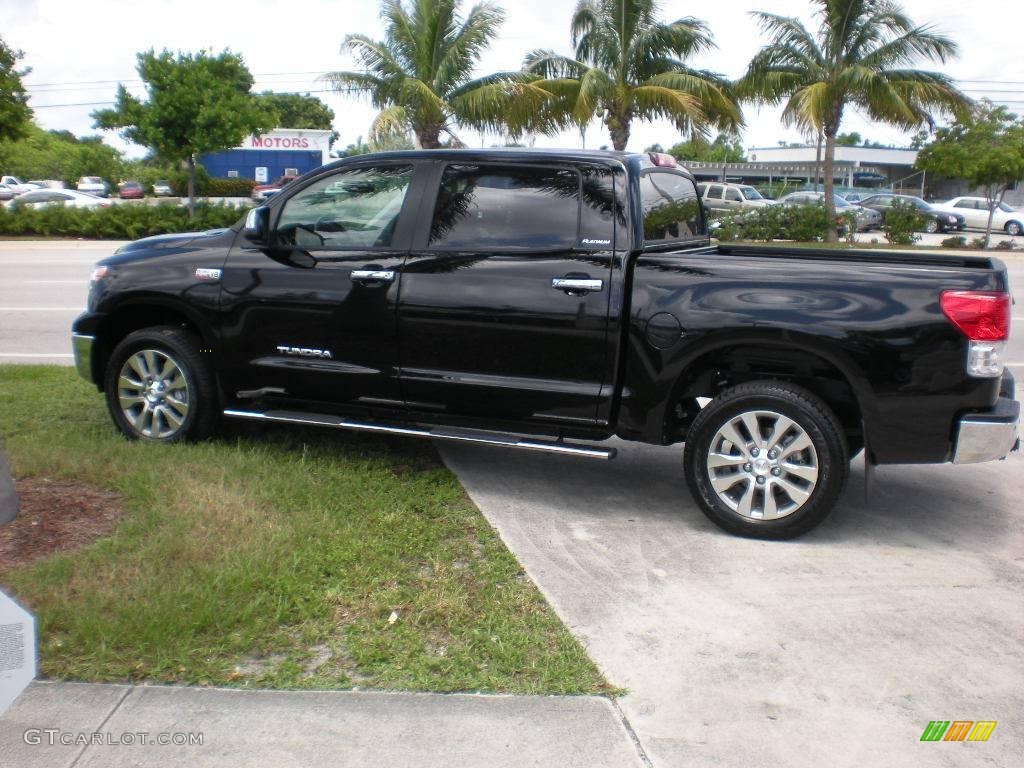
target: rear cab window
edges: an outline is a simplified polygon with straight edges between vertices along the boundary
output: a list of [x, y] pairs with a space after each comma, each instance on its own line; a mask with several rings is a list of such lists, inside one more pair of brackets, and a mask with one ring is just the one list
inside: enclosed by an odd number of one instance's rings
[[687, 177], [670, 171], [653, 170], [643, 172], [640, 177], [641, 208], [643, 220], [644, 243], [647, 247], [707, 238], [703, 212], [694, 182]]

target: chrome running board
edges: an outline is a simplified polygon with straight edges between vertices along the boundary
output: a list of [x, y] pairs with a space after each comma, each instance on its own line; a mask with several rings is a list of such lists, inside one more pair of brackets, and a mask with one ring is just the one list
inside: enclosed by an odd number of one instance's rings
[[356, 421], [330, 415], [278, 410], [266, 411], [249, 411], [226, 409], [222, 414], [228, 417], [262, 421], [330, 427], [351, 430], [491, 445], [503, 447], [605, 460], [612, 460], [616, 455], [616, 449], [553, 441], [536, 440], [503, 433], [438, 427], [431, 429], [398, 426]]

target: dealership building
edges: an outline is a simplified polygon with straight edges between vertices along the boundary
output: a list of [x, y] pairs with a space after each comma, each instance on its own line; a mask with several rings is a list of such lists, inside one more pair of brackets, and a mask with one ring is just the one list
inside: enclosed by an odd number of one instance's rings
[[248, 137], [240, 147], [220, 152], [204, 154], [198, 160], [212, 178], [248, 178], [260, 183], [267, 183], [283, 175], [300, 175], [329, 162], [330, 139], [332, 132], [328, 130], [296, 129], [276, 129], [266, 134]]

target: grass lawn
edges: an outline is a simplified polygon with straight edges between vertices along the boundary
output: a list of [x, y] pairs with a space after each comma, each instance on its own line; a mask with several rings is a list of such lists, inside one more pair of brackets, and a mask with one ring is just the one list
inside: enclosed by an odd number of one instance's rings
[[554, 694], [610, 692], [606, 682], [427, 443], [356, 435], [337, 431], [227, 425], [220, 438], [200, 445], [158, 446], [126, 442], [114, 431], [101, 395], [67, 368], [0, 366], [0, 434], [15, 476], [81, 480], [122, 494], [126, 513], [113, 534], [80, 550], [0, 572], [0, 584], [38, 615], [42, 674], [55, 678], [97, 681], [139, 681], [288, 688], [373, 688], [433, 691], [493, 691]]

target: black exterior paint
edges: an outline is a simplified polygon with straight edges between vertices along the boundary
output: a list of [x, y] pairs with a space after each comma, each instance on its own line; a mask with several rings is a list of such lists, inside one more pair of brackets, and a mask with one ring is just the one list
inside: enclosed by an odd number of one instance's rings
[[[1007, 290], [1005, 269], [997, 259], [767, 248], [710, 247], [705, 235], [644, 249], [639, 193], [640, 173], [683, 171], [654, 168], [646, 156], [615, 153], [466, 150], [386, 154], [346, 160], [311, 173], [269, 204], [272, 221], [289, 196], [338, 169], [381, 162], [414, 164], [415, 173], [390, 247], [351, 251], [290, 251], [252, 242], [243, 234], [241, 222], [230, 230], [141, 240], [102, 262], [109, 272], [92, 290], [88, 312], [75, 322], [74, 331], [97, 336], [99, 354], [94, 379], [131, 313], [177, 313], [200, 331], [220, 381], [225, 406], [259, 395], [259, 401], [404, 422], [449, 424], [594, 439], [617, 436], [657, 444], [680, 438], [665, 431], [678, 381], [697, 374], [703, 356], [741, 344], [771, 358], [772, 350], [809, 352], [840, 373], [854, 393], [874, 460], [880, 463], [946, 461], [956, 419], [962, 413], [989, 410], [997, 400], [999, 380], [971, 379], [965, 373], [966, 342], [938, 309], [940, 290]], [[429, 248], [428, 235], [441, 173], [449, 163], [534, 164], [581, 169], [585, 181], [600, 183], [614, 219], [610, 244], [584, 245], [582, 228], [575, 246], [542, 251], [507, 249], [449, 251]], [[603, 279], [603, 290], [576, 297], [551, 288], [551, 278], [568, 275]], [[390, 284], [354, 284], [348, 277], [356, 268], [394, 269], [397, 278]], [[278, 344], [331, 350], [331, 360], [281, 355]], [[195, 279], [200, 267], [224, 269], [220, 283]], [[682, 330], [673, 344], [672, 318]]]

